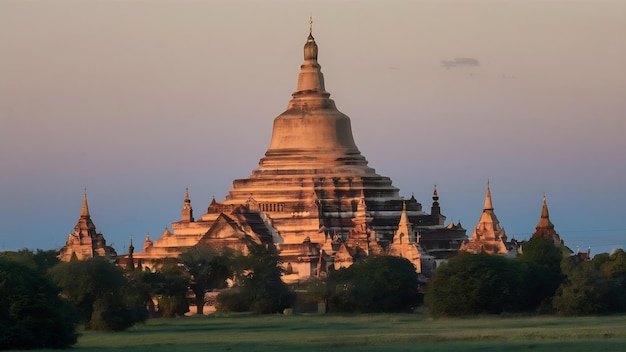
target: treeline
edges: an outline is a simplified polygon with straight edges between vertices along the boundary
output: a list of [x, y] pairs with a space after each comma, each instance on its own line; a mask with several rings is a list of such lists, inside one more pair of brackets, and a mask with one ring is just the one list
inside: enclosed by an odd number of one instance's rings
[[197, 313], [203, 314], [206, 292], [217, 290], [216, 307], [219, 311], [248, 311], [262, 314], [284, 312], [286, 308], [314, 307], [314, 311], [362, 313], [379, 312], [410, 312], [423, 303], [432, 316], [452, 316], [514, 312], [573, 315], [601, 314], [626, 311], [626, 253], [621, 250], [597, 255], [590, 261], [564, 253], [549, 240], [533, 239], [523, 245], [523, 253], [514, 259], [482, 254], [463, 254], [454, 257], [440, 267], [426, 286], [420, 285], [414, 266], [404, 258], [386, 256], [370, 257], [347, 268], [332, 270], [316, 278], [291, 286], [285, 285], [279, 256], [275, 248], [248, 241], [248, 255], [229, 249], [218, 249], [200, 246], [193, 247], [178, 258], [164, 260], [153, 270], [125, 270], [103, 258], [58, 263], [55, 251], [27, 250], [0, 253], [0, 331], [0, 349], [47, 348], [68, 348], [77, 342], [76, 328], [80, 323], [87, 329], [106, 331], [122, 331], [151, 317], [177, 317], [189, 312], [189, 291], [194, 292]]
[[125, 270], [101, 257], [80, 261], [58, 262], [56, 251], [24, 250], [0, 253], [0, 342], [0, 349], [67, 348], [76, 343], [78, 335], [75, 328], [81, 323], [86, 330], [121, 331], [144, 321], [150, 316], [175, 317], [184, 315], [189, 309], [188, 293], [191, 289], [195, 294], [197, 311], [203, 313], [205, 291], [227, 288], [227, 280], [236, 285], [219, 296], [218, 305], [223, 310], [268, 313], [282, 312], [284, 308], [291, 306], [295, 295], [281, 279], [282, 271], [276, 249], [248, 241], [248, 255], [228, 249], [219, 250], [201, 246], [193, 247], [178, 258], [162, 260], [155, 271], [138, 269]]
[[101, 257], [80, 261], [58, 262], [56, 251], [26, 250], [0, 253], [0, 327], [0, 349], [67, 348], [76, 343], [78, 335], [76, 329], [79, 324], [88, 330], [111, 331], [122, 331], [151, 317], [180, 317], [189, 311], [189, 291], [193, 292], [196, 313], [203, 314], [206, 292], [220, 290], [215, 303], [217, 310], [228, 312], [250, 311], [261, 314], [280, 313], [294, 306], [297, 290], [304, 300], [323, 303], [328, 312], [409, 312], [420, 303], [415, 267], [405, 259], [396, 257], [372, 257], [346, 268], [330, 272], [323, 278], [315, 278], [295, 286], [288, 286], [282, 280], [283, 271], [278, 253], [275, 248], [257, 244], [249, 239], [247, 255], [227, 248], [218, 249], [201, 246], [193, 247], [176, 258], [166, 259], [159, 263], [154, 270], [141, 269], [125, 270]]
[[432, 316], [457, 316], [481, 314], [496, 314], [508, 312], [527, 312], [543, 314], [576, 315], [590, 315], [626, 312], [626, 252], [620, 249], [610, 254], [602, 253], [589, 260], [584, 257], [563, 252], [564, 248], [557, 247], [549, 240], [537, 238], [523, 244], [523, 253], [514, 259], [484, 254], [462, 254], [454, 257], [440, 267], [428, 284], [425, 296], [426, 307]]

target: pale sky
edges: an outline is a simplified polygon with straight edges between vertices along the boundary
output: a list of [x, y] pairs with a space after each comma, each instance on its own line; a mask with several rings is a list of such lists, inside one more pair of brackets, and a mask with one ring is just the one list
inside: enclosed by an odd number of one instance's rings
[[1, 0], [0, 9], [0, 250], [61, 248], [78, 220], [83, 189], [87, 190], [92, 218], [97, 228], [120, 254], [126, 253], [130, 234], [140, 242], [147, 233], [158, 239], [165, 227], [179, 220], [185, 188], [189, 189], [196, 218], [205, 212], [212, 196], [222, 201], [235, 179], [248, 177], [269, 145], [273, 119], [284, 111], [295, 87], [311, 15], [327, 90], [342, 112], [350, 117], [357, 146], [379, 174], [389, 176], [407, 199], [412, 194], [429, 210], [433, 185], [437, 184], [443, 214], [471, 231], [481, 215], [487, 178], [491, 183], [495, 211], [509, 237], [528, 238], [539, 220], [542, 197], [546, 192], [552, 222], [568, 246], [597, 253], [626, 245], [626, 43], [626, 1], [505, 1], [501, 0], [415, 1], [105, 1]]

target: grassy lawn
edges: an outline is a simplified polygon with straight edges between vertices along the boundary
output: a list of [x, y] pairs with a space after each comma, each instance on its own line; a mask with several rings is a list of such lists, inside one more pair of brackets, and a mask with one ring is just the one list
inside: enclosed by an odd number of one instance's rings
[[278, 315], [262, 316], [246, 315], [216, 315], [189, 317], [177, 319], [155, 319], [123, 333], [84, 332], [74, 350], [81, 351], [225, 351], [318, 351], [322, 350], [343, 351], [503, 351], [519, 351], [531, 349], [535, 351], [615, 351], [626, 350], [626, 316], [564, 318], [560, 317], [483, 317], [448, 319], [431, 319], [422, 314], [340, 315]]

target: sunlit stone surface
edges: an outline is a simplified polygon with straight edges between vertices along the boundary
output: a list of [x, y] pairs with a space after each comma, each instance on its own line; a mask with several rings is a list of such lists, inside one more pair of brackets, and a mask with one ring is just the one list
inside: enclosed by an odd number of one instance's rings
[[96, 233], [96, 228], [91, 218], [88, 206], [86, 191], [85, 191], [82, 204], [80, 216], [73, 232], [69, 234], [65, 245], [60, 251], [58, 257], [60, 261], [69, 261], [73, 259], [82, 260], [91, 258], [96, 256], [105, 257], [114, 262], [117, 256], [115, 251], [111, 246], [107, 246], [104, 236], [100, 233]]
[[[188, 191], [185, 196], [181, 220], [172, 224], [172, 232], [168, 229], [154, 242], [147, 238], [142, 252], [133, 254], [139, 265], [150, 266], [156, 259], [177, 255], [188, 247], [201, 244], [219, 247], [229, 246], [246, 251], [242, 239], [248, 235], [259, 243], [275, 244], [289, 273], [285, 279], [291, 280], [324, 274], [330, 266], [343, 267], [372, 254], [392, 253], [405, 256], [414, 263], [419, 272], [423, 260], [433, 260], [426, 266], [433, 269], [435, 258], [419, 251], [419, 231], [424, 230], [435, 236], [440, 233], [449, 235], [453, 253], [465, 238], [465, 230], [460, 226], [444, 227], [445, 216], [440, 214], [437, 199], [433, 204], [434, 214], [426, 214], [415, 198], [404, 200], [388, 177], [377, 174], [357, 148], [353, 138], [350, 119], [338, 110], [324, 86], [324, 80], [318, 61], [318, 47], [310, 32], [304, 47], [304, 60], [298, 77], [297, 88], [283, 113], [275, 118], [269, 148], [249, 177], [235, 180], [226, 198], [219, 202], [214, 199], [198, 220], [194, 219]], [[401, 243], [390, 245], [400, 225], [404, 232]]]
[[[495, 214], [492, 202], [490, 187], [487, 186], [485, 201], [482, 214], [478, 224], [473, 230], [472, 237], [460, 246], [460, 252], [467, 252], [476, 254], [481, 253], [505, 255], [509, 254], [510, 250], [506, 245], [507, 239], [504, 228], [502, 228], [498, 219]], [[515, 256], [516, 249], [510, 253]]]

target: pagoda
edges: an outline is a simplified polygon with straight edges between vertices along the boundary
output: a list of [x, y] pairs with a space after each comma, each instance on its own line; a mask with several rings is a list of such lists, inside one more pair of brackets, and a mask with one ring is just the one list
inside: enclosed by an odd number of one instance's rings
[[459, 251], [476, 254], [481, 253], [504, 255], [509, 255], [509, 250], [506, 245], [507, 239], [504, 228], [502, 228], [498, 219], [494, 211], [489, 183], [488, 182], [484, 205], [482, 214], [476, 227], [474, 227], [472, 235], [470, 239], [461, 244]]
[[81, 260], [92, 258], [97, 256], [106, 258], [112, 262], [116, 260], [117, 255], [115, 251], [111, 246], [107, 246], [105, 238], [102, 234], [97, 232], [89, 211], [86, 190], [85, 191], [83, 197], [81, 210], [79, 218], [73, 232], [69, 234], [65, 245], [60, 251], [57, 257], [61, 261], [69, 261], [74, 259]]
[[[250, 238], [256, 242], [276, 246], [288, 271], [297, 278], [320, 275], [330, 266], [346, 266], [369, 255], [386, 253], [400, 226], [414, 232], [404, 234], [405, 244], [415, 245], [420, 228], [435, 227], [444, 232], [448, 230], [444, 225], [445, 217], [437, 211], [433, 216], [424, 212], [420, 203], [413, 197], [407, 201], [401, 196], [389, 177], [380, 175], [371, 167], [354, 142], [350, 118], [338, 110], [326, 89], [318, 58], [318, 48], [310, 26], [304, 49], [304, 61], [300, 67], [297, 84], [285, 111], [274, 119], [271, 141], [258, 165], [247, 178], [235, 180], [225, 199], [218, 202], [214, 197], [204, 214], [194, 219], [188, 189], [185, 194], [181, 220], [171, 224], [172, 232], [167, 227], [160, 239], [144, 243], [144, 251], [134, 254], [134, 258], [146, 264], [158, 258], [175, 256], [190, 247], [198, 244], [216, 247], [230, 247], [245, 251], [243, 238]], [[411, 259], [419, 261], [419, 253], [405, 248], [400, 252], [411, 253]]]
[[540, 219], [536, 227], [536, 231], [532, 234], [531, 238], [544, 238], [553, 241], [555, 245], [560, 246], [564, 244], [558, 233], [555, 230], [554, 224], [550, 221], [548, 208], [545, 194], [544, 193]]

